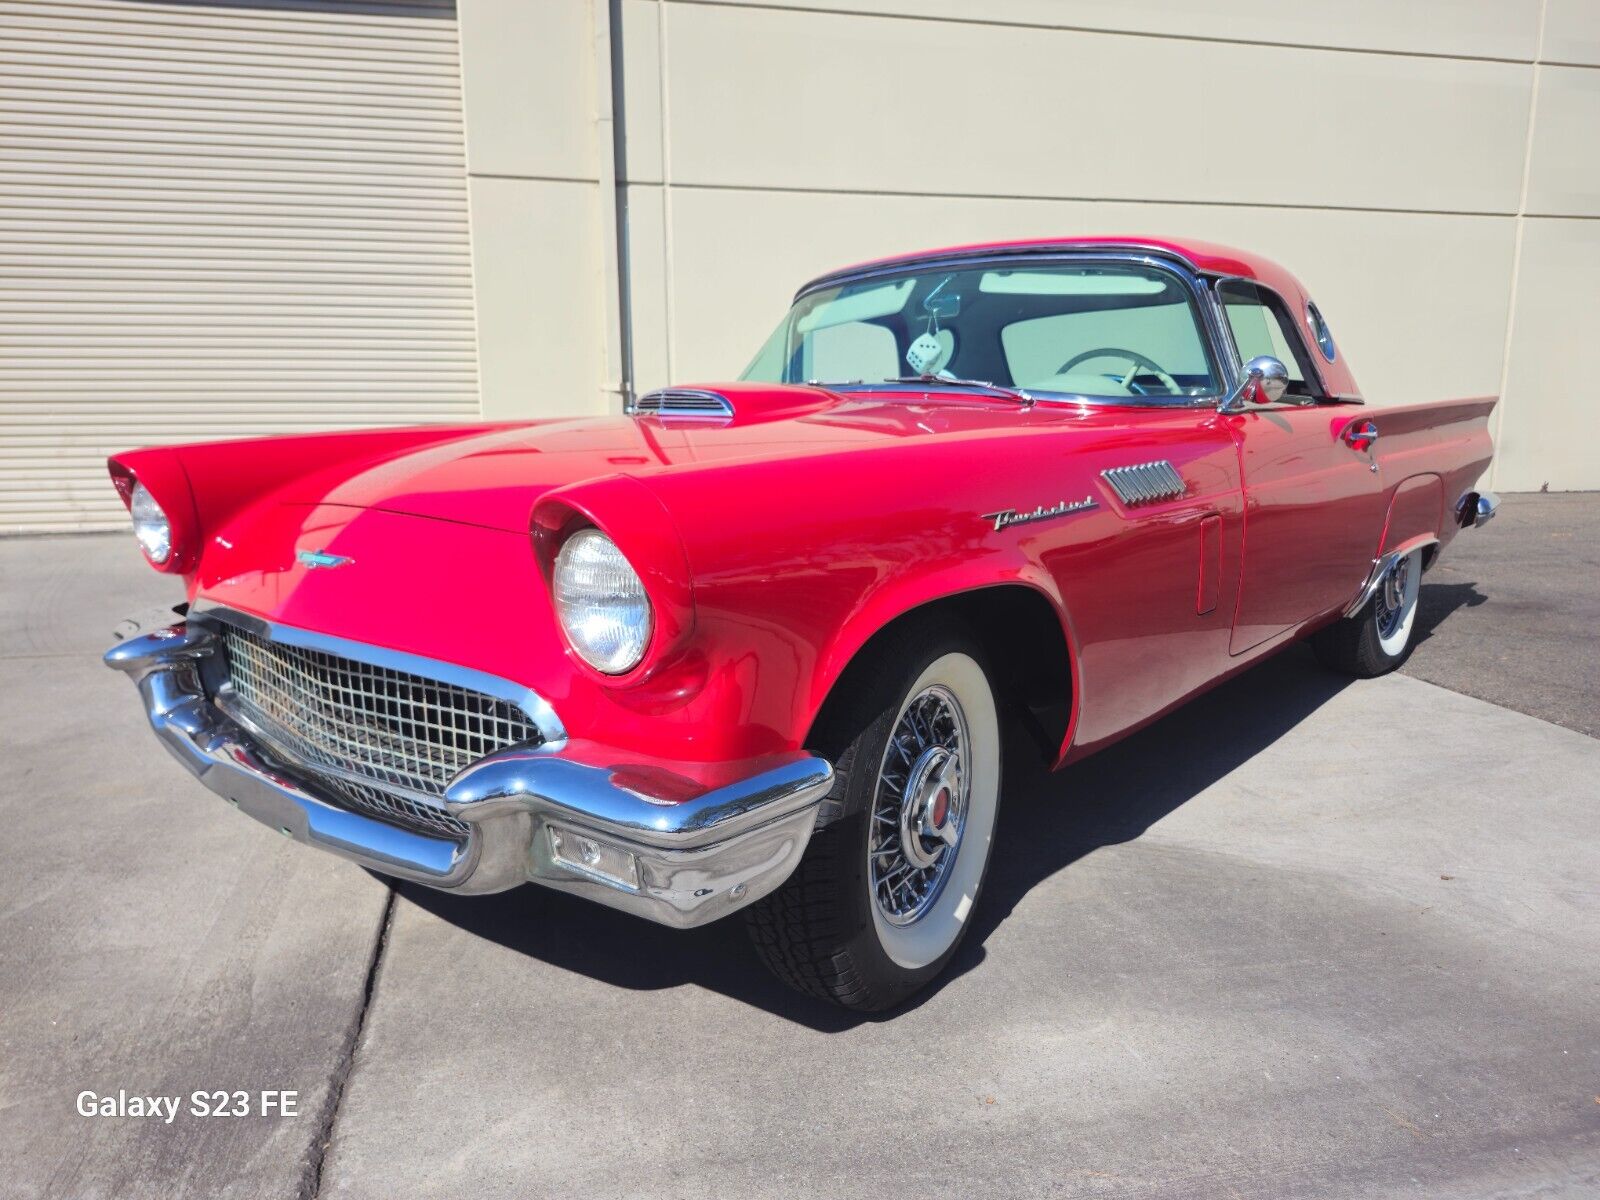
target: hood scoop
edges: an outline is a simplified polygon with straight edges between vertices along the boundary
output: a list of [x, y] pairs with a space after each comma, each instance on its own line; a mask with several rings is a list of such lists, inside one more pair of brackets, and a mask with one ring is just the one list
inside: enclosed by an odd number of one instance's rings
[[714, 391], [683, 388], [668, 388], [650, 392], [637, 398], [629, 409], [631, 413], [669, 418], [728, 421], [735, 416], [733, 404], [725, 395]]

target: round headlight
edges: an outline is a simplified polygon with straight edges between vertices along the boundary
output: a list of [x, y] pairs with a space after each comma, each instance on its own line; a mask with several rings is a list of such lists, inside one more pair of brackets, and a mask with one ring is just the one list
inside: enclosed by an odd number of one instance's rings
[[573, 648], [589, 665], [607, 674], [622, 674], [638, 664], [648, 646], [652, 625], [651, 606], [640, 578], [610, 538], [594, 529], [581, 530], [567, 540], [557, 555], [554, 572], [554, 596], [558, 617]]
[[154, 564], [164, 564], [170, 558], [172, 549], [171, 526], [166, 514], [142, 483], [135, 483], [131, 494], [129, 507], [135, 535], [147, 557]]

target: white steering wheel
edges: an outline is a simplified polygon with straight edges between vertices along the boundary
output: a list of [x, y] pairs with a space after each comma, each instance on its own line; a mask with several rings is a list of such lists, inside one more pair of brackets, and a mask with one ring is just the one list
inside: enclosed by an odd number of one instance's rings
[[[1134, 381], [1139, 374], [1146, 372], [1155, 375], [1171, 394], [1182, 394], [1183, 390], [1172, 376], [1156, 362], [1147, 356], [1137, 352], [1117, 347], [1102, 347], [1089, 350], [1074, 356], [1058, 369], [1057, 375], [1069, 374], [1074, 366], [1099, 357], [1121, 358], [1132, 364], [1130, 371], [1118, 381], [1120, 386], [1133, 392], [1137, 386]], [[1135, 394], [1146, 394], [1140, 391]]]

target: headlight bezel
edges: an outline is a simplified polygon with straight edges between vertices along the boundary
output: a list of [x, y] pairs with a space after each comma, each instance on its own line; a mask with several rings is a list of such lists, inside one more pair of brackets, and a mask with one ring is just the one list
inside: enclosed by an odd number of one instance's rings
[[108, 459], [108, 474], [133, 524], [136, 520], [133, 501], [139, 491], [146, 493], [152, 506], [165, 518], [167, 530], [167, 555], [163, 558], [157, 557], [139, 534], [136, 523], [133, 532], [142, 557], [152, 569], [166, 574], [186, 575], [194, 569], [200, 545], [198, 514], [191, 485], [184, 469], [171, 448], [154, 448], [115, 455]]
[[[658, 626], [655, 604], [640, 572], [609, 534], [591, 524], [572, 528], [563, 539], [550, 566], [551, 595], [557, 623], [570, 649], [587, 667], [610, 679], [620, 679], [633, 673], [648, 659]], [[607, 654], [601, 632], [614, 634], [619, 645]], [[602, 582], [572, 577], [582, 572], [601, 574]], [[639, 615], [631, 620], [625, 619], [630, 611]]]

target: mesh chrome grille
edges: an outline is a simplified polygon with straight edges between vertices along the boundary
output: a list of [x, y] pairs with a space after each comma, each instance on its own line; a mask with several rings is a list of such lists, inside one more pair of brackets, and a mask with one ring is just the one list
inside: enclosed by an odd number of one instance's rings
[[465, 841], [469, 831], [466, 823], [440, 809], [416, 799], [337, 776], [319, 776], [320, 780], [334, 799], [341, 801], [344, 807], [423, 833]]
[[516, 744], [539, 744], [542, 735], [529, 717], [511, 702], [452, 684], [310, 648], [276, 642], [226, 623], [221, 630], [231, 687], [227, 700], [249, 724], [256, 726], [275, 749], [316, 772], [335, 797], [353, 808], [426, 833], [465, 837], [468, 826], [427, 801], [440, 796], [455, 773], [486, 755]]

